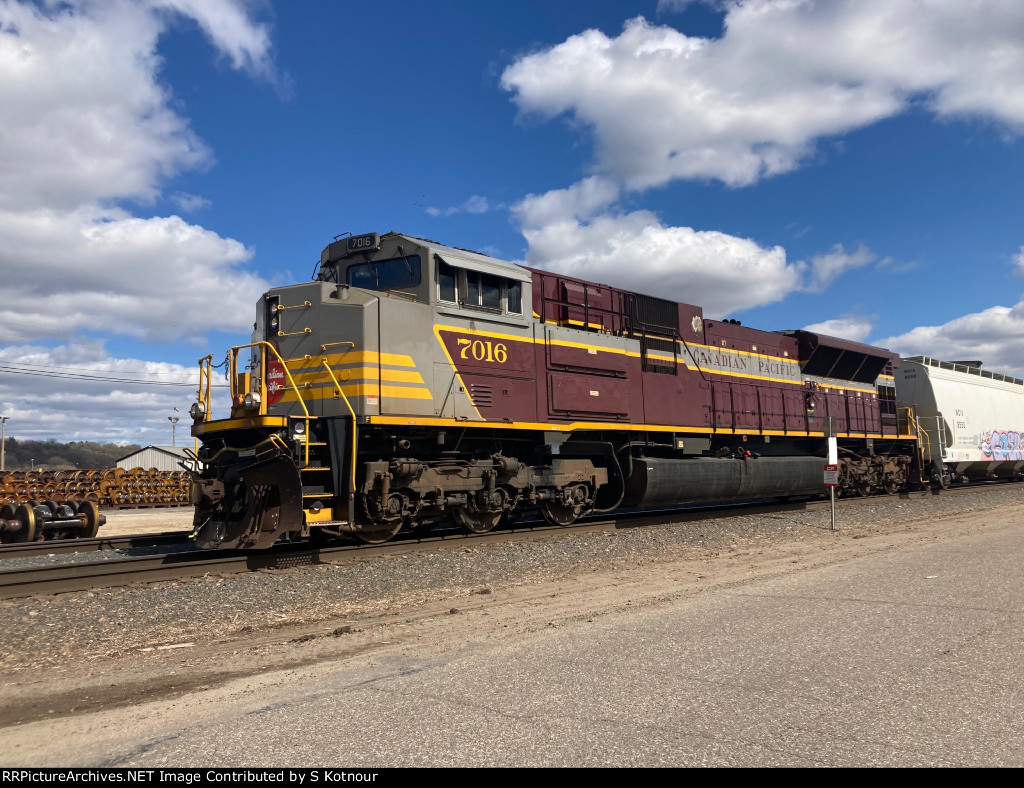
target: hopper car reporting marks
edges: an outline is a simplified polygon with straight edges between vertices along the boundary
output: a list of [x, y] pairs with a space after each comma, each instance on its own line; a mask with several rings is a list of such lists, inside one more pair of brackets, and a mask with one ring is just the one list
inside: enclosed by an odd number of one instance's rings
[[937, 446], [919, 426], [911, 403], [898, 403], [895, 374], [900, 359], [886, 350], [804, 331], [770, 332], [743, 327], [737, 320], [706, 320], [700, 308], [518, 265], [403, 234], [344, 237], [325, 247], [313, 281], [269, 290], [259, 302], [252, 341], [229, 351], [230, 414], [211, 418], [212, 355], [200, 361], [199, 398], [192, 408], [192, 433], [200, 442], [200, 470], [194, 474], [195, 540], [203, 547], [263, 548], [283, 539], [350, 535], [369, 543], [387, 541], [403, 528], [425, 531], [446, 520], [473, 532], [484, 532], [533, 510], [553, 524], [568, 525], [584, 514], [631, 507], [822, 493], [829, 425], [839, 449], [840, 493], [891, 492], [949, 478]]

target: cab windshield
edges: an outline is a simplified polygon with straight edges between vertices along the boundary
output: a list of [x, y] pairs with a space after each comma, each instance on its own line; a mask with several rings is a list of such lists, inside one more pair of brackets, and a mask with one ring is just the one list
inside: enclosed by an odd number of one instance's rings
[[346, 271], [346, 283], [354, 287], [377, 291], [406, 290], [418, 286], [421, 281], [421, 260], [418, 254], [402, 257], [349, 265]]

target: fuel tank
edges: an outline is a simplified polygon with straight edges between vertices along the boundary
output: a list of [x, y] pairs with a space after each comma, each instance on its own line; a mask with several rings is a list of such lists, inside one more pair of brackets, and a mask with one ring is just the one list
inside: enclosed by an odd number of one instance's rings
[[738, 500], [785, 495], [805, 495], [825, 492], [823, 477], [824, 457], [767, 457], [740, 459], [731, 458], [694, 458], [686, 459], [634, 458], [632, 470], [627, 480], [625, 497], [621, 506], [642, 507], [710, 501]]

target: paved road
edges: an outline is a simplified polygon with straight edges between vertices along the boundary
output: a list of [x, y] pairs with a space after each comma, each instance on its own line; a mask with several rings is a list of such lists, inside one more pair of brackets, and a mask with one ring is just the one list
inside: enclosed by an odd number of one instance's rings
[[[470, 644], [459, 654], [435, 661], [411, 657], [362, 670], [328, 665], [315, 676], [285, 673], [271, 689], [241, 692], [210, 702], [201, 694], [172, 703], [70, 719], [69, 736], [54, 740], [52, 763], [97, 765], [488, 766], [1024, 766], [1024, 615], [1024, 526], [1011, 525], [997, 532], [878, 555], [780, 578], [759, 578], [635, 614], [554, 628], [527, 643]], [[131, 732], [113, 737], [103, 733], [121, 723]], [[22, 741], [33, 726], [14, 728]]]

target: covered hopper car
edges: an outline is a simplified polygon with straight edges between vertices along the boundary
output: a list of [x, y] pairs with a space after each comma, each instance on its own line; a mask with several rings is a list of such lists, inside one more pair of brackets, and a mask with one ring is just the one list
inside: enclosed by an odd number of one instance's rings
[[701, 308], [512, 263], [407, 235], [388, 233], [341, 238], [324, 248], [314, 281], [270, 289], [259, 302], [252, 341], [230, 351], [231, 413], [215, 420], [211, 411], [211, 357], [201, 360], [199, 397], [192, 410], [201, 466], [194, 476], [195, 538], [200, 545], [263, 549], [278, 540], [350, 535], [367, 542], [386, 541], [403, 528], [425, 531], [444, 521], [481, 533], [532, 510], [563, 526], [590, 512], [632, 507], [822, 493], [828, 434], [837, 437], [841, 491], [863, 494], [943, 481], [942, 457], [927, 455], [913, 409], [897, 394], [898, 357], [890, 351], [806, 331], [767, 332], [729, 320], [706, 319]]

